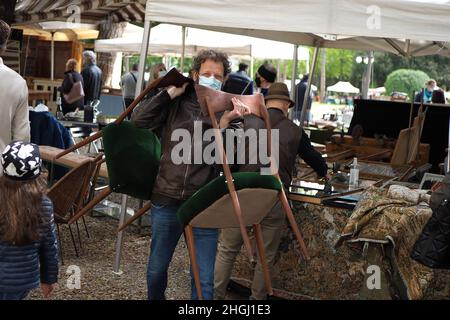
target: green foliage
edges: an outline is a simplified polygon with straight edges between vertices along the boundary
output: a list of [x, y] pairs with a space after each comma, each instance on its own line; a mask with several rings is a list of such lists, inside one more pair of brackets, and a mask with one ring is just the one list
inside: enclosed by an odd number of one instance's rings
[[418, 92], [424, 87], [424, 83], [430, 78], [425, 72], [418, 70], [403, 69], [399, 69], [389, 74], [386, 80], [385, 86], [387, 95], [395, 91], [403, 92], [410, 95], [414, 92]]
[[[407, 69], [422, 70], [428, 74], [431, 78], [436, 80], [439, 87], [446, 89], [450, 89], [450, 77], [447, 76], [450, 74], [450, 58], [437, 55], [431, 56], [415, 57], [407, 58], [390, 53], [380, 52], [374, 52], [375, 61], [373, 65], [374, 71], [372, 87], [378, 87], [383, 86], [386, 81], [388, 75], [393, 71], [400, 69]], [[362, 76], [364, 71], [365, 64], [353, 64], [352, 78], [352, 83], [361, 83]], [[367, 52], [357, 51], [355, 53], [355, 57], [359, 55], [367, 55]]]

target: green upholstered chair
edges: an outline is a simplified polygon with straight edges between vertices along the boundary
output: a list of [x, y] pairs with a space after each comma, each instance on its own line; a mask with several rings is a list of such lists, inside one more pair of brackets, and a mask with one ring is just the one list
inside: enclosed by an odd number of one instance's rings
[[[131, 123], [123, 122], [126, 118], [134, 109], [146, 96], [150, 92], [156, 88], [162, 88], [171, 85], [182, 86], [185, 82], [193, 84], [193, 80], [183, 76], [175, 69], [171, 69], [166, 76], [157, 79], [150, 83], [124, 112], [118, 117], [116, 121], [100, 131], [58, 154], [55, 159], [62, 157], [98, 139], [103, 137], [106, 159], [110, 181], [109, 187], [103, 190], [69, 221], [69, 224], [73, 223], [89, 211], [97, 204], [113, 192], [118, 192], [142, 199], [150, 199], [152, 189], [158, 171], [160, 155], [160, 143], [154, 134], [147, 130], [135, 128]], [[122, 229], [150, 209], [151, 205], [149, 201], [144, 207], [140, 210], [125, 224], [120, 228]]]
[[161, 145], [157, 136], [152, 132], [146, 129], [137, 128], [131, 123], [126, 121], [119, 124], [111, 124], [103, 129], [103, 137], [104, 149], [108, 171], [109, 181], [109, 186], [113, 192], [124, 194], [143, 200], [150, 200], [154, 184], [159, 168], [159, 163], [161, 155]]
[[127, 120], [118, 124], [114, 123], [107, 126], [103, 129], [103, 140], [105, 157], [107, 165], [109, 180], [109, 186], [100, 193], [69, 221], [70, 224], [74, 222], [113, 192], [124, 194], [143, 200], [150, 200], [153, 188], [159, 168], [159, 163], [161, 155], [161, 147], [160, 142], [154, 133], [146, 129], [141, 129], [136, 127]]
[[[258, 172], [248, 173], [231, 173], [223, 145], [223, 139], [219, 130], [215, 130], [215, 138], [223, 163], [224, 175], [215, 179], [200, 189], [180, 207], [176, 216], [184, 228], [186, 237], [197, 294], [200, 300], [202, 296], [199, 273], [196, 257], [193, 227], [204, 228], [240, 228], [244, 244], [251, 261], [254, 261], [249, 238], [245, 226], [253, 226], [259, 258], [262, 266], [267, 291], [269, 295], [273, 294], [269, 270], [265, 257], [265, 253], [260, 223], [278, 201], [281, 202], [299, 243], [304, 257], [309, 259], [306, 248], [286, 197], [278, 172], [271, 175], [262, 175]], [[263, 98], [261, 94], [250, 96], [239, 96], [213, 90], [203, 86], [195, 85], [197, 95], [203, 114], [210, 117], [214, 129], [219, 129], [216, 114], [233, 108], [232, 98], [236, 97], [250, 107], [251, 113], [263, 119], [268, 130], [268, 141], [271, 141], [270, 132], [270, 122]], [[271, 152], [270, 143], [268, 148]]]
[[[176, 216], [184, 228], [188, 225], [201, 228], [239, 228], [239, 223], [234, 215], [230, 214], [233, 210], [233, 208], [225, 176], [220, 176], [210, 182], [199, 190], [185, 202], [179, 209]], [[244, 224], [247, 226], [259, 223], [278, 200], [278, 194], [282, 187], [280, 181], [275, 177], [271, 175], [261, 175], [257, 172], [238, 172], [232, 174], [234, 185], [238, 195], [243, 215]]]

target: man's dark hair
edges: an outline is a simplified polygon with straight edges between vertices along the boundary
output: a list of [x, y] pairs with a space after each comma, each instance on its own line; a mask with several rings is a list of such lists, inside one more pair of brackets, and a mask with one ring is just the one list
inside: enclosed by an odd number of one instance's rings
[[213, 61], [222, 63], [224, 68], [224, 77], [226, 77], [231, 71], [230, 67], [230, 63], [226, 54], [222, 52], [213, 50], [209, 49], [211, 50], [203, 50], [198, 53], [198, 54], [194, 59], [192, 69], [194, 71], [199, 72], [200, 70], [201, 65], [207, 60], [213, 60]]
[[309, 79], [309, 74], [305, 74], [302, 78], [301, 80], [304, 81], [308, 81]]
[[132, 71], [138, 71], [139, 67], [140, 66], [136, 63], [132, 65]]
[[11, 29], [9, 25], [4, 21], [0, 19], [0, 49], [1, 49], [5, 48], [11, 32]]
[[271, 64], [267, 62], [263, 62], [265, 63], [259, 67], [257, 73], [266, 80], [270, 83], [274, 83], [276, 81], [277, 73], [277, 69]]
[[248, 69], [248, 64], [244, 63], [240, 63], [239, 66], [239, 71], [244, 71]]

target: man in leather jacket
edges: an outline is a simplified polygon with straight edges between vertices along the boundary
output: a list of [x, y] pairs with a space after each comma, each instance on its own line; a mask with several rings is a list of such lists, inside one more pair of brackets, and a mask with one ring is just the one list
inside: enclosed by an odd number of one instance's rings
[[[297, 154], [309, 165], [314, 169], [318, 176], [327, 177], [327, 165], [321, 154], [313, 148], [308, 137], [300, 128], [287, 118], [288, 109], [295, 105], [289, 96], [289, 91], [285, 83], [273, 83], [269, 89], [265, 99], [272, 130], [279, 130], [279, 174], [283, 184], [286, 189], [290, 187]], [[241, 250], [243, 239], [238, 229], [222, 229], [220, 244], [215, 266], [215, 295], [217, 299], [224, 299], [235, 259]], [[268, 267], [272, 269], [281, 239], [282, 229], [285, 222], [285, 216], [280, 202], [277, 202], [261, 223], [262, 232]], [[264, 278], [261, 266], [258, 259], [253, 278], [251, 299], [258, 300], [266, 299], [267, 295]], [[260, 118], [250, 115], [245, 117], [245, 124], [244, 129], [261, 129], [266, 127], [264, 123]], [[235, 169], [241, 172], [259, 171], [261, 164], [250, 164], [246, 163]]]
[[[152, 202], [153, 206], [151, 212], [152, 236], [151, 249], [147, 273], [148, 299], [165, 300], [165, 290], [167, 286], [167, 271], [175, 249], [183, 231], [176, 217], [176, 213], [181, 204], [191, 196], [199, 189], [218, 175], [217, 169], [204, 163], [196, 164], [192, 161], [194, 154], [194, 122], [201, 121], [202, 132], [212, 127], [209, 117], [203, 116], [194, 90], [186, 85], [182, 87], [169, 87], [150, 99], [146, 100], [137, 107], [132, 115], [131, 120], [137, 127], [151, 129], [161, 138], [162, 154], [159, 171], [153, 191]], [[218, 229], [200, 229], [194, 228], [195, 243], [201, 283], [203, 299], [213, 299], [214, 265], [218, 239]], [[230, 67], [227, 56], [223, 53], [212, 50], [205, 50], [200, 52], [193, 62], [193, 78], [196, 83], [218, 90], [229, 72]], [[172, 133], [178, 129], [184, 129], [190, 132], [192, 139], [191, 148], [189, 153], [190, 163], [176, 164], [172, 158], [172, 152], [179, 141], [172, 141]], [[225, 113], [222, 117], [227, 123], [242, 117], [245, 112], [244, 108], [236, 106], [234, 110]], [[195, 285], [192, 279], [192, 298], [196, 299]], [[203, 142], [203, 147], [211, 142]]]

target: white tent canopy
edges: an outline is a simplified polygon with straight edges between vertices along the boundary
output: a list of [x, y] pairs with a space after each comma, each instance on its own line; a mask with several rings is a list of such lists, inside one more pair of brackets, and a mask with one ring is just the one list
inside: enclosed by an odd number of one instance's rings
[[357, 94], [361, 91], [359, 89], [355, 87], [349, 82], [347, 82], [339, 81], [339, 82], [332, 86], [327, 87], [327, 91], [333, 92], [344, 93], [350, 93]]
[[148, 0], [146, 10], [146, 17], [149, 21], [170, 23], [263, 38], [304, 45], [323, 47], [389, 51], [404, 55], [446, 54], [450, 56], [449, 50], [445, 43], [450, 41], [450, 0], [357, 0], [343, 0], [339, 1], [329, 0], [281, 0], [277, 1], [261, 0], [249, 0], [244, 2], [237, 0], [223, 0], [211, 2], [195, 0]]
[[[419, 55], [424, 53], [431, 54], [450, 54], [445, 42], [450, 42], [450, 0], [342, 0], [338, 1], [334, 0], [217, 0], [213, 1], [199, 0], [147, 0], [146, 9], [145, 28], [139, 69], [144, 70], [150, 31], [150, 22], [159, 22], [250, 36], [308, 46], [345, 48], [365, 50], [378, 50], [395, 52], [405, 56]], [[114, 270], [118, 272], [122, 234], [120, 232], [117, 243], [117, 252]], [[124, 196], [120, 218], [125, 221], [126, 207], [126, 197]], [[312, 61], [312, 72], [315, 68], [318, 53], [316, 48]], [[303, 108], [299, 126], [303, 126], [307, 108]], [[138, 80], [139, 85], [143, 85], [143, 76], [141, 73]], [[308, 92], [313, 78], [310, 77], [308, 84]], [[305, 95], [305, 104], [309, 96]]]
[[[193, 55], [203, 48], [216, 48], [221, 49], [231, 55], [250, 56], [263, 59], [282, 59], [289, 60], [293, 58], [292, 49], [291, 44], [250, 37], [235, 35], [204, 30], [193, 28], [188, 28], [186, 39], [186, 55]], [[174, 25], [162, 24], [152, 28], [150, 35], [150, 40], [149, 53], [154, 54], [162, 54], [166, 53], [173, 54], [181, 53], [182, 49], [182, 27]], [[103, 40], [97, 40], [95, 43], [95, 49], [99, 52], [124, 52], [133, 53], [140, 52], [142, 44], [143, 28], [129, 24], [126, 28], [122, 38]], [[298, 60], [309, 60], [309, 50], [303, 47], [298, 49]]]
[[[95, 52], [113, 52], [117, 53], [121, 52], [128, 53], [140, 53], [142, 42], [137, 43], [131, 40], [123, 38], [115, 38], [117, 39], [96, 40], [95, 47]], [[229, 55], [246, 56], [251, 56], [251, 47], [250, 45], [239, 47], [219, 47], [209, 46], [185, 45], [185, 56], [193, 56], [203, 49], [212, 49], [210, 48], [220, 49]], [[149, 54], [156, 55], [180, 55], [182, 51], [182, 45], [164, 44], [157, 44], [151, 42], [149, 48]]]

